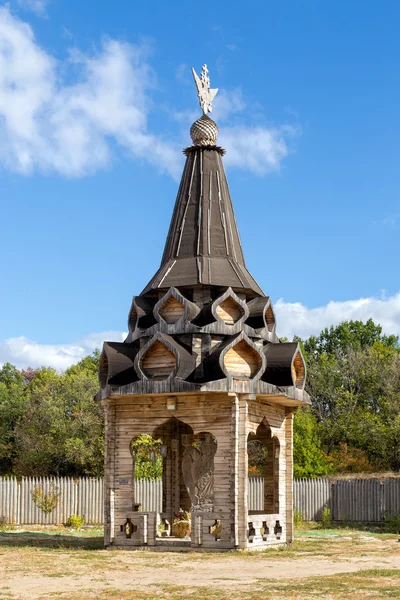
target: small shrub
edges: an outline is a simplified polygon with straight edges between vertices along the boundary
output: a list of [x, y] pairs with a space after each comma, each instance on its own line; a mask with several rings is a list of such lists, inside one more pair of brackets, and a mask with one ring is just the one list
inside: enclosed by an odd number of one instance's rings
[[82, 515], [78, 515], [74, 514], [69, 517], [67, 521], [66, 526], [76, 530], [80, 530], [83, 526], [85, 523], [85, 517]]
[[14, 529], [14, 527], [11, 523], [10, 525], [8, 518], [4, 516], [0, 515], [0, 532], [2, 532], [9, 531]]
[[394, 513], [385, 513], [385, 521], [387, 530], [392, 533], [399, 534], [400, 534], [400, 513], [392, 514]]
[[57, 507], [60, 495], [59, 489], [52, 483], [51, 483], [47, 492], [45, 490], [41, 485], [37, 485], [31, 492], [32, 499], [39, 509], [43, 511], [46, 515], [49, 514]]
[[327, 505], [325, 505], [322, 513], [321, 526], [323, 528], [330, 528], [331, 526], [331, 512]]
[[301, 525], [303, 521], [302, 516], [302, 514], [300, 510], [296, 508], [294, 508], [293, 517], [294, 521], [294, 525], [297, 527]]

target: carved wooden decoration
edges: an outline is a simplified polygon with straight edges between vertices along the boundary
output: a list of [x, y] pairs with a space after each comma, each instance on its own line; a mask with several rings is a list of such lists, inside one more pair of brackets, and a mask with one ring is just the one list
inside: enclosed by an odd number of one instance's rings
[[156, 341], [149, 349], [146, 354], [142, 357], [140, 365], [143, 372], [148, 379], [165, 379], [174, 371], [176, 364], [176, 358], [173, 352], [169, 350], [166, 346], [159, 341]]
[[271, 332], [274, 330], [275, 326], [275, 317], [273, 309], [271, 304], [269, 303], [266, 309], [265, 314], [265, 322], [266, 320], [268, 330]]
[[304, 361], [299, 351], [294, 358], [292, 365], [292, 370], [294, 385], [300, 389], [303, 389], [305, 381], [305, 366]]
[[171, 296], [162, 306], [159, 311], [160, 316], [169, 324], [173, 324], [177, 322], [184, 314], [185, 310], [184, 305], [175, 298]]
[[216, 311], [219, 317], [223, 320], [225, 324], [229, 325], [233, 325], [235, 323], [244, 315], [244, 311], [241, 307], [232, 297], [227, 297], [223, 302], [217, 306]]
[[242, 340], [227, 352], [224, 357], [224, 364], [226, 371], [236, 377], [243, 378], [252, 378], [260, 369], [262, 364], [262, 360], [258, 352], [251, 347], [245, 340]]
[[196, 440], [189, 446], [185, 447], [182, 462], [182, 468], [183, 476], [192, 504], [191, 511], [203, 511], [210, 512], [213, 508], [214, 484], [214, 457], [217, 449], [216, 442], [211, 434], [205, 434]]

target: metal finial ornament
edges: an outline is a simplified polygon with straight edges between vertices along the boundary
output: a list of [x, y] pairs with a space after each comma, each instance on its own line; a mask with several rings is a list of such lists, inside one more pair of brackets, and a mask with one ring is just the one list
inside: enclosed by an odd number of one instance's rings
[[193, 124], [190, 130], [190, 135], [195, 146], [215, 146], [219, 131], [216, 123], [206, 114], [212, 111], [212, 102], [219, 89], [211, 89], [207, 65], [203, 65], [200, 78], [192, 67], [192, 73], [197, 87], [199, 102], [203, 112], [202, 116]]
[[197, 88], [200, 107], [202, 108], [203, 114], [212, 113], [212, 102], [218, 92], [218, 88], [214, 89], [210, 89], [210, 79], [208, 75], [208, 69], [205, 63], [202, 68], [201, 76], [199, 77], [192, 66], [192, 72], [195, 83]]

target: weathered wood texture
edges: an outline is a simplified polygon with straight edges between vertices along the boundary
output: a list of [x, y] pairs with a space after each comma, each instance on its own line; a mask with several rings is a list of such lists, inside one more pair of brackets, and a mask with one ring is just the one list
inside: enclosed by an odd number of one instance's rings
[[176, 358], [173, 352], [169, 350], [166, 346], [159, 341], [156, 341], [149, 349], [147, 353], [143, 357], [141, 361], [141, 368], [146, 377], [150, 379], [164, 379], [174, 371], [176, 364]]
[[[121, 528], [126, 522], [135, 502], [133, 480], [135, 463], [130, 450], [131, 439], [143, 433], [149, 434], [161, 439], [168, 448], [168, 454], [164, 461], [164, 493], [163, 510], [158, 519], [165, 519], [172, 525], [174, 514], [179, 508], [190, 509], [190, 499], [183, 480], [181, 461], [184, 450], [183, 444], [194, 435], [209, 433], [216, 437], [217, 445], [214, 462], [213, 518], [209, 512], [194, 512], [203, 519], [195, 521], [202, 543], [196, 542], [196, 534], [192, 535], [192, 547], [229, 548], [245, 548], [249, 546], [249, 520], [247, 503], [248, 469], [247, 446], [248, 435], [251, 431], [255, 432], [262, 422], [266, 423], [272, 448], [272, 478], [268, 488], [271, 499], [264, 508], [264, 513], [279, 513], [279, 524], [282, 529], [279, 537], [270, 538], [265, 544], [286, 540], [286, 495], [289, 485], [286, 475], [287, 462], [286, 439], [286, 413], [284, 407], [271, 405], [260, 399], [251, 399], [246, 395], [207, 394], [175, 397], [176, 410], [170, 411], [167, 407], [169, 396], [152, 396], [122, 397], [105, 403], [107, 416], [106, 467], [106, 495], [114, 497], [114, 508], [109, 501], [106, 508], [107, 543], [126, 546], [132, 542]], [[215, 526], [215, 521], [219, 521], [217, 531], [222, 534], [215, 537], [215, 530], [206, 529]], [[150, 545], [150, 533], [146, 544]]]
[[225, 354], [224, 359], [224, 365], [227, 372], [238, 377], [245, 377], [249, 378], [255, 375], [260, 369], [262, 362], [260, 355], [252, 348], [248, 345], [246, 341], [242, 340]]
[[175, 298], [171, 296], [160, 309], [159, 313], [164, 320], [169, 324], [173, 324], [177, 322], [185, 313], [185, 309], [184, 305]]
[[239, 305], [233, 298], [229, 297], [219, 304], [216, 309], [216, 312], [221, 319], [228, 325], [232, 325], [238, 321], [242, 316], [244, 312], [240, 305]]
[[303, 386], [305, 377], [305, 366], [301, 356], [298, 352], [294, 359], [292, 367], [293, 374], [293, 378], [296, 386], [300, 388]]

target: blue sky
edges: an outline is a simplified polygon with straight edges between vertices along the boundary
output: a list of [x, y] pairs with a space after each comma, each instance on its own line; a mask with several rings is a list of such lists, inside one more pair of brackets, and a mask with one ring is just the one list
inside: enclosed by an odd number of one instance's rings
[[121, 339], [132, 296], [139, 294], [158, 267], [183, 165], [182, 148], [190, 143], [189, 127], [200, 114], [190, 68], [208, 64], [212, 86], [220, 88], [212, 115], [220, 126], [220, 143], [227, 148], [225, 162], [248, 268], [276, 306], [279, 335], [308, 335], [347, 318], [375, 318], [388, 332], [400, 334], [399, 258], [400, 254], [400, 151], [399, 2], [386, 0], [383, 8], [373, 1], [352, 1], [217, 2], [207, 6], [182, 1], [141, 3], [128, 1], [16, 0], [0, 4], [0, 252], [2, 257], [0, 307], [0, 363], [9, 360], [19, 366], [48, 364], [62, 369], [101, 344], [102, 339]]

